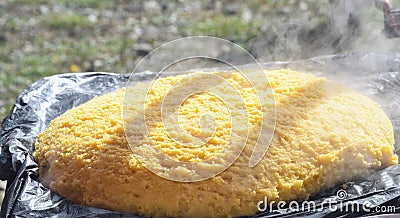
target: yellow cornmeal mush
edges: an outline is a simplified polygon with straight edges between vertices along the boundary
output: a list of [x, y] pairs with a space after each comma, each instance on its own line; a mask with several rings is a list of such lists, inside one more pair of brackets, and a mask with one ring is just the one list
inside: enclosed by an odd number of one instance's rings
[[[152, 173], [138, 160], [130, 150], [124, 131], [124, 123], [122, 114], [125, 88], [93, 99], [84, 104], [70, 110], [53, 120], [45, 131], [40, 134], [35, 145], [36, 150], [34, 156], [40, 166], [40, 181], [46, 186], [76, 203], [128, 213], [158, 217], [231, 217], [257, 214], [257, 203], [266, 197], [270, 201], [304, 200], [317, 193], [340, 183], [353, 180], [374, 170], [397, 164], [398, 159], [394, 152], [394, 133], [390, 121], [378, 104], [365, 96], [326, 79], [309, 74], [285, 70], [265, 71], [269, 80], [276, 103], [276, 126], [272, 141], [265, 156], [255, 167], [249, 167], [248, 163], [254, 147], [246, 146], [237, 160], [223, 172], [207, 180], [187, 183], [168, 180]], [[215, 124], [215, 132], [211, 139], [203, 146], [188, 148], [181, 147], [166, 133], [157, 113], [146, 115], [149, 135], [138, 139], [137, 143], [145, 143], [151, 140], [164, 153], [180, 161], [198, 162], [211, 157], [226, 145], [231, 133], [230, 114], [221, 100], [230, 95], [228, 91], [221, 98], [205, 93], [200, 93], [191, 97], [179, 109], [180, 118], [179, 123], [185, 133], [195, 135], [202, 131], [199, 124], [200, 114], [206, 111], [214, 116]], [[236, 73], [224, 73], [223, 77], [239, 91], [244, 100], [247, 109], [249, 140], [255, 140], [258, 131], [257, 127], [262, 115], [260, 108], [254, 102], [257, 98], [245, 79]], [[165, 93], [181, 76], [157, 79], [159, 88], [149, 91], [146, 107], [150, 108], [157, 104]], [[137, 96], [146, 84], [137, 84]]]

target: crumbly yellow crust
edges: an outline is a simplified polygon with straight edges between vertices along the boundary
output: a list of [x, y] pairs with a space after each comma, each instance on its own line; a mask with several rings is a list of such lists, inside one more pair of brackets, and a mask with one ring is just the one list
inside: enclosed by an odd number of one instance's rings
[[[373, 170], [398, 163], [398, 157], [394, 153], [394, 135], [391, 123], [378, 104], [364, 96], [326, 79], [303, 73], [286, 70], [265, 71], [273, 90], [276, 103], [276, 127], [272, 142], [267, 153], [258, 165], [252, 168], [247, 166], [254, 147], [246, 146], [241, 155], [228, 169], [213, 178], [199, 182], [185, 183], [171, 181], [160, 177], [150, 172], [137, 160], [129, 149], [123, 126], [122, 111], [125, 89], [97, 97], [82, 105], [68, 111], [52, 121], [47, 129], [40, 134], [35, 145], [36, 150], [34, 156], [40, 166], [40, 180], [44, 185], [77, 203], [97, 207], [123, 212], [158, 217], [218, 217], [252, 215], [257, 212], [257, 203], [267, 197], [270, 201], [286, 200], [303, 200], [322, 190], [365, 174]], [[207, 94], [199, 94], [192, 97], [179, 111], [182, 118], [179, 123], [188, 134], [197, 135], [201, 129], [199, 122], [201, 113], [205, 111], [212, 113], [215, 117], [215, 135], [206, 145], [195, 149], [181, 148], [164, 133], [156, 114], [147, 117], [149, 121], [150, 136], [139, 141], [154, 140], [161, 150], [177, 160], [198, 162], [206, 159], [219, 152], [227, 143], [231, 131], [230, 114], [219, 99]], [[257, 127], [261, 114], [254, 92], [242, 77], [235, 73], [222, 75], [238, 89], [245, 100], [249, 118], [249, 141], [257, 139]], [[161, 100], [165, 90], [177, 81], [178, 77], [169, 77], [157, 81], [161, 88], [151, 91], [146, 106], [151, 107]]]

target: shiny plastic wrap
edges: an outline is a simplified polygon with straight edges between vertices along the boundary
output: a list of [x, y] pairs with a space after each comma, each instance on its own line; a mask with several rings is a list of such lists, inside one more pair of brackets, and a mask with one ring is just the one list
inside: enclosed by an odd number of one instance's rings
[[[34, 149], [34, 143], [39, 133], [46, 129], [51, 120], [68, 110], [89, 100], [95, 96], [100, 95], [116, 90], [125, 85], [130, 75], [103, 73], [81, 73], [79, 74], [63, 74], [45, 78], [33, 84], [19, 95], [10, 113], [3, 121], [0, 136], [0, 179], [8, 181], [0, 216], [5, 217], [11, 216], [16, 217], [138, 217], [134, 215], [125, 214], [76, 204], [44, 187], [38, 180], [38, 166], [32, 156]], [[353, 54], [315, 57], [311, 59], [292, 62], [274, 62], [261, 64], [266, 69], [290, 68], [294, 70], [310, 72], [342, 83], [370, 97], [379, 103], [391, 120], [395, 131], [395, 152], [400, 155], [400, 53], [381, 54], [375, 53]], [[400, 165], [396, 165], [365, 176], [356, 181], [351, 181], [320, 193], [310, 199], [316, 204], [313, 208], [291, 207], [273, 208], [257, 214], [257, 217], [284, 217], [307, 216], [313, 217], [330, 216], [350, 216], [383, 213], [376, 209], [391, 205], [391, 212], [400, 212]], [[355, 206], [364, 205], [367, 201], [369, 212]], [[146, 74], [138, 75], [141, 79], [146, 80]], [[340, 190], [345, 192], [345, 197], [339, 195]]]

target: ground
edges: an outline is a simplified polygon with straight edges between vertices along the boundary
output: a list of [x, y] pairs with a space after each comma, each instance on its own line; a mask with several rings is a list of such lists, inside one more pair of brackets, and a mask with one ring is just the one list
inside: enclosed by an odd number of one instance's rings
[[[153, 49], [171, 40], [194, 35], [207, 35], [221, 37], [237, 43], [245, 48], [260, 61], [295, 60], [321, 55], [351, 52], [366, 52], [370, 51], [387, 52], [399, 51], [400, 46], [399, 39], [388, 39], [382, 34], [383, 24], [383, 14], [378, 1], [286, 0], [262, 0], [234, 1], [224, 0], [192, 1], [176, 0], [170, 1], [118, 0], [114, 1], [102, 0], [0, 0], [0, 121], [8, 114], [18, 94], [36, 80], [51, 75], [71, 72], [75, 73], [93, 71], [124, 73], [131, 73], [138, 61]], [[391, 1], [394, 7], [400, 8], [400, 0]]]

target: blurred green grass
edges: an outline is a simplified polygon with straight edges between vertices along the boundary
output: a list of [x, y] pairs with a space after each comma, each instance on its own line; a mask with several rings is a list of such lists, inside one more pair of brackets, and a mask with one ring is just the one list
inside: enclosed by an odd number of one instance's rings
[[67, 6], [76, 7], [87, 7], [100, 9], [111, 8], [115, 6], [118, 2], [119, 1], [101, 0], [51, 0], [50, 3], [51, 4], [63, 4]]
[[33, 5], [44, 4], [51, 5], [60, 4], [71, 7], [89, 7], [102, 9], [106, 8], [110, 8], [114, 6], [118, 1], [119, 0], [114, 1], [104, 0], [6, 0], [8, 4], [17, 5], [24, 4], [29, 5]]
[[[326, 41], [318, 41], [318, 34], [325, 33], [330, 37], [336, 32], [328, 32], [332, 15], [330, 0], [249, 0], [245, 2], [236, 0], [206, 1], [199, 2], [174, 0], [170, 1], [165, 0], [159, 1], [161, 12], [156, 8], [151, 12], [145, 12], [143, 5], [148, 1], [142, 0], [135, 1], [123, 0], [110, 1], [106, 0], [5, 0], [0, 7], [0, 91], [2, 95], [0, 99], [0, 120], [8, 113], [18, 94], [30, 84], [43, 77], [61, 73], [91, 71], [99, 71], [123, 73], [129, 73], [146, 52], [137, 52], [136, 45], [153, 48], [171, 40], [186, 36], [197, 35], [209, 35], [224, 38], [237, 43], [255, 54], [262, 61], [285, 60], [305, 58], [337, 51], [324, 48], [329, 46]], [[395, 51], [399, 49], [399, 40], [390, 42], [382, 36], [383, 20], [381, 11], [370, 4], [359, 9], [364, 23], [369, 24], [364, 26], [359, 37], [339, 51], [367, 51], [376, 50], [379, 45], [386, 51]], [[292, 33], [290, 28], [302, 32], [303, 39]], [[400, 8], [400, 0], [391, 1]], [[310, 47], [300, 47], [306, 44]], [[251, 15], [246, 15], [246, 10]]]
[[249, 21], [244, 21], [241, 17], [235, 16], [225, 16], [217, 15], [200, 22], [196, 21], [184, 28], [188, 35], [208, 35], [228, 39], [233, 42], [239, 44], [248, 50], [250, 48], [253, 41], [257, 36], [262, 23], [260, 20], [253, 19]]
[[90, 28], [91, 24], [88, 19], [87, 16], [84, 16], [72, 13], [61, 14], [55, 13], [53, 13], [44, 18], [44, 25], [45, 25], [53, 29], [60, 30], [65, 30], [70, 31], [75, 28]]

